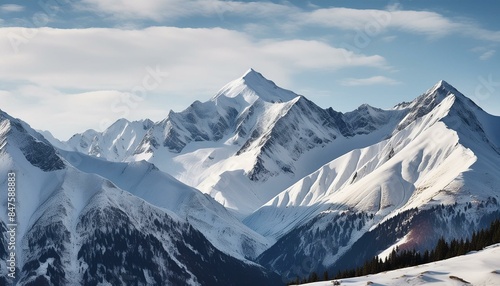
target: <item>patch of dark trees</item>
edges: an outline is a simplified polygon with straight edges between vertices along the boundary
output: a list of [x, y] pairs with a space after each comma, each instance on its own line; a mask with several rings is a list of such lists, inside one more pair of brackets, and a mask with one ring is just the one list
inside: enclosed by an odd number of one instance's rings
[[340, 271], [335, 275], [331, 277], [326, 270], [321, 277], [315, 272], [310, 274], [308, 278], [294, 280], [288, 284], [297, 284], [347, 278], [362, 276], [424, 264], [467, 254], [472, 251], [479, 251], [486, 247], [500, 242], [500, 220], [497, 219], [490, 224], [489, 228], [478, 231], [473, 233], [471, 238], [463, 239], [454, 239], [448, 242], [444, 238], [440, 238], [433, 249], [424, 251], [423, 253], [415, 250], [401, 250], [397, 247], [383, 260], [377, 256], [367, 261], [361, 266], [356, 268]]

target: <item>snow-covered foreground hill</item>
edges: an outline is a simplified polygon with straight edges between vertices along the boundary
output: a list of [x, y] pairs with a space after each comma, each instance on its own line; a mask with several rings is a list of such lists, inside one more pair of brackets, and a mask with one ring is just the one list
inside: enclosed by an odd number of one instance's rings
[[[482, 285], [489, 286], [500, 285], [500, 244], [497, 244], [480, 251], [449, 259], [413, 267], [400, 269], [377, 274], [359, 277], [336, 280], [337, 285], [361, 286], [370, 285], [398, 286], [405, 285], [427, 285], [429, 284], [438, 286], [461, 285]], [[335, 285], [333, 281], [304, 284], [310, 286], [328, 286]]]

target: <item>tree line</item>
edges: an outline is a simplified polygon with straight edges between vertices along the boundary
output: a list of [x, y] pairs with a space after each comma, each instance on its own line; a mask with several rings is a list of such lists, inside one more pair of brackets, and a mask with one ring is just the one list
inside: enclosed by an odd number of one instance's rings
[[473, 233], [472, 237], [465, 240], [461, 239], [460, 240], [454, 239], [448, 242], [441, 236], [433, 250], [427, 250], [422, 253], [415, 250], [401, 250], [397, 247], [383, 260], [377, 256], [367, 261], [361, 266], [357, 268], [340, 271], [335, 276], [330, 276], [326, 270], [321, 277], [315, 272], [311, 273], [308, 278], [301, 279], [297, 278], [288, 284], [297, 284], [324, 281], [332, 279], [339, 279], [362, 276], [408, 267], [424, 264], [466, 254], [471, 251], [477, 251], [496, 243], [500, 243], [500, 220], [497, 219], [491, 223], [489, 228], [478, 231]]

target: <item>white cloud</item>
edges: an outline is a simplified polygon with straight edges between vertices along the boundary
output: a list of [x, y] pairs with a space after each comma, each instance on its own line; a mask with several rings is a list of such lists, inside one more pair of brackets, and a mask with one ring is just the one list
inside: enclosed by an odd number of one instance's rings
[[[152, 27], [138, 30], [102, 29], [65, 29], [43, 28], [32, 30], [21, 28], [0, 28], [0, 66], [0, 80], [13, 86], [11, 103], [2, 102], [1, 108], [10, 107], [6, 110], [17, 110], [15, 115], [31, 122], [51, 127], [35, 126], [40, 129], [48, 129], [56, 135], [66, 136], [70, 130], [78, 131], [92, 127], [99, 128], [95, 118], [112, 120], [120, 117], [135, 118], [150, 118], [152, 109], [165, 116], [170, 108], [180, 110], [196, 99], [207, 99], [226, 83], [240, 75], [251, 66], [286, 88], [292, 77], [310, 71], [337, 70], [352, 67], [387, 68], [387, 63], [383, 57], [376, 55], [366, 55], [349, 52], [320, 41], [292, 40], [257, 40], [241, 32], [217, 28], [211, 29], [187, 29], [167, 27]], [[125, 96], [136, 87], [143, 87], [147, 76], [147, 84], [155, 87], [147, 91], [148, 99], [133, 105], [141, 108], [130, 108], [129, 113], [110, 110], [117, 99], [126, 102]], [[18, 37], [31, 36], [20, 41], [16, 54], [8, 38], [13, 39], [14, 35]], [[158, 70], [162, 80], [157, 85], [151, 78], [151, 70]], [[41, 115], [51, 109], [50, 117]], [[66, 116], [64, 125], [60, 124]]]
[[12, 91], [0, 91], [1, 109], [15, 117], [20, 118], [36, 129], [50, 131], [58, 138], [66, 140], [76, 132], [82, 132], [90, 128], [102, 131], [117, 119], [125, 117], [130, 120], [149, 118], [159, 120], [165, 117], [168, 111], [160, 108], [156, 101], [130, 101], [130, 94], [114, 90], [107, 90], [78, 93], [64, 93], [48, 87], [28, 85]]
[[0, 90], [0, 101], [2, 102], [6, 102], [8, 98], [10, 98], [12, 96], [11, 92], [4, 90]]
[[385, 66], [385, 61], [383, 57], [377, 55], [371, 56], [366, 56], [358, 54], [352, 54], [344, 49], [333, 47], [321, 42], [316, 41], [294, 40], [289, 41], [282, 41], [269, 43], [262, 46], [264, 54], [269, 54], [271, 59], [281, 59], [285, 65], [289, 65], [291, 69], [316, 69], [320, 68], [329, 69], [339, 69], [351, 66], [380, 67]]
[[81, 8], [84, 8], [95, 12], [108, 14], [116, 17], [116, 18], [139, 19], [150, 19], [158, 21], [164, 18], [174, 18], [181, 17], [201, 9], [203, 7], [193, 7], [190, 5], [186, 5], [190, 2], [188, 1], [184, 4], [182, 0], [168, 0], [164, 1], [150, 0], [139, 1], [129, 0], [83, 0]]
[[[465, 18], [453, 19], [436, 12], [428, 11], [405, 10], [398, 4], [390, 5], [384, 9], [358, 9], [337, 7], [333, 8], [321, 8], [309, 5], [309, 12], [287, 2], [280, 3], [213, 0], [145, 0], [141, 1], [131, 0], [83, 0], [78, 6], [82, 9], [97, 13], [109, 15], [119, 20], [117, 24], [122, 25], [124, 20], [151, 20], [161, 23], [165, 21], [171, 22], [181, 18], [192, 17], [218, 17], [222, 20], [227, 15], [250, 19], [262, 19], [266, 21], [265, 25], [277, 27], [287, 32], [296, 31], [301, 27], [308, 26], [317, 26], [365, 32], [369, 36], [377, 35], [389, 29], [419, 34], [433, 38], [454, 34], [459, 34], [469, 37], [489, 41], [500, 42], [500, 31], [493, 31], [482, 28], [475, 23]], [[250, 22], [246, 23], [248, 30], [260, 31]]]
[[25, 7], [20, 5], [14, 4], [5, 4], [0, 6], [0, 11], [3, 12], [20, 12], [24, 11]]
[[392, 16], [390, 12], [384, 10], [341, 8], [320, 8], [322, 9], [317, 9], [310, 12], [303, 12], [297, 19], [297, 24], [304, 25], [316, 25], [341, 29], [350, 30], [361, 30], [373, 23], [382, 26], [384, 29], [390, 22]]
[[291, 23], [300, 26], [316, 26], [329, 27], [346, 30], [352, 30], [365, 33], [369, 36], [376, 36], [390, 29], [399, 30], [405, 32], [419, 34], [433, 38], [454, 34], [459, 34], [468, 37], [489, 41], [500, 42], [500, 31], [493, 31], [482, 28], [472, 21], [465, 19], [452, 19], [436, 12], [428, 11], [400, 10], [398, 6], [391, 6], [387, 10], [367, 9], [337, 8], [327, 8], [319, 9], [309, 12], [303, 12], [290, 19]]
[[489, 59], [495, 55], [496, 51], [494, 48], [494, 45], [491, 45], [487, 46], [478, 46], [471, 49], [469, 50], [479, 55], [479, 59], [484, 61]]
[[459, 29], [461, 33], [472, 38], [488, 41], [493, 42], [500, 42], [500, 31], [493, 31], [485, 29], [484, 29], [473, 24], [468, 25], [465, 23], [461, 25]]
[[494, 50], [490, 50], [486, 51], [480, 55], [479, 59], [482, 60], [486, 60], [490, 59], [494, 55], [496, 51]]
[[396, 80], [383, 76], [372, 76], [374, 77], [364, 78], [348, 78], [341, 81], [341, 84], [345, 86], [358, 86], [377, 85], [395, 85], [400, 84], [400, 82]]
[[187, 29], [167, 27], [152, 27], [138, 30], [100, 29], [63, 29], [44, 28], [29, 31], [34, 35], [32, 39], [23, 39], [18, 46], [19, 53], [15, 53], [9, 40], [23, 35], [24, 28], [0, 28], [0, 51], [4, 57], [0, 58], [0, 79], [7, 81], [27, 81], [40, 85], [81, 90], [115, 89], [120, 90], [131, 88], [142, 80], [146, 72], [146, 68], [160, 66], [162, 71], [169, 73], [169, 78], [160, 86], [158, 90], [171, 91], [185, 89], [187, 81], [195, 81], [202, 89], [210, 82], [221, 84], [220, 80], [231, 78], [251, 67], [258, 69], [265, 70], [278, 80], [286, 80], [291, 73], [300, 70], [326, 69], [335, 70], [348, 67], [377, 67], [382, 68], [387, 66], [383, 57], [376, 55], [368, 56], [349, 52], [318, 41], [294, 40], [256, 40], [243, 33], [219, 28], [211, 29]]
[[385, 42], [393, 42], [396, 38], [397, 40], [397, 36], [393, 35], [391, 36], [386, 36], [381, 39]]
[[215, 16], [223, 18], [226, 13], [255, 17], [274, 17], [278, 15], [283, 15], [299, 9], [292, 6], [267, 2], [247, 2], [233, 1], [211, 0], [144, 0], [140, 1], [132, 0], [84, 0], [79, 7], [86, 10], [107, 14], [119, 19], [150, 19], [158, 22], [167, 20], [173, 20], [185, 17], [194, 16], [208, 17]]
[[357, 9], [345, 8], [327, 8], [325, 9], [318, 9], [308, 13], [304, 13], [304, 17], [299, 21], [303, 25], [318, 25], [348, 30], [359, 30], [368, 33], [380, 33], [386, 29], [393, 28], [409, 32], [433, 36], [443, 35], [457, 28], [457, 24], [439, 14], [434, 12], [422, 11], [396, 10]]
[[[99, 129], [99, 121], [103, 116], [111, 103], [111, 98], [114, 97], [118, 98], [118, 92], [107, 92], [103, 91], [92, 93], [86, 93], [70, 95], [61, 93], [57, 91], [44, 90], [38, 87], [31, 86], [11, 92], [8, 102], [2, 102], [2, 109], [14, 116], [20, 118], [28, 123], [33, 127], [37, 129], [48, 130], [67, 140], [71, 133], [79, 131], [83, 131], [89, 128], [89, 124], [93, 124], [92, 128]], [[36, 94], [30, 93], [27, 89], [32, 91], [39, 90]], [[39, 97], [43, 94], [43, 98]], [[68, 129], [74, 130], [70, 132]]]

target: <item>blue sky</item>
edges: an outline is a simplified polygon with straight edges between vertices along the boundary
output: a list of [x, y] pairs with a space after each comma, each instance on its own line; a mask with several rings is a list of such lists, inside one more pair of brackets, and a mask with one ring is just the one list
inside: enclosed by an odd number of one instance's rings
[[321, 106], [344, 112], [352, 110], [364, 103], [383, 108], [390, 108], [400, 102], [412, 100], [443, 78], [491, 114], [500, 115], [500, 72], [499, 68], [500, 22], [498, 18], [499, 1], [434, 1], [267, 1], [175, 0], [45, 0], [39, 1], [3, 1], [0, 7], [0, 109], [26, 121], [35, 128], [48, 130], [61, 139], [90, 128], [101, 130], [118, 118], [162, 120], [170, 109], [181, 111], [195, 100], [206, 101], [224, 84], [240, 76], [251, 67], [283, 87], [304, 95]]

